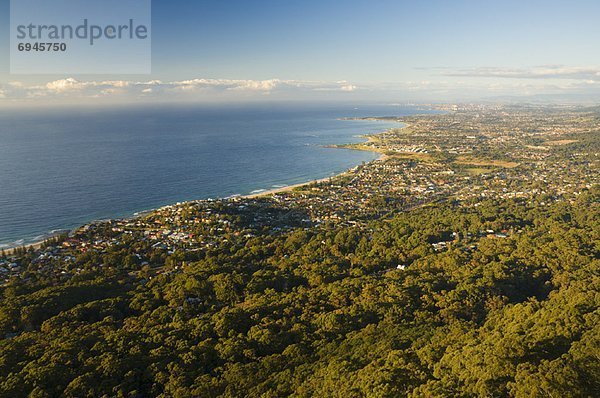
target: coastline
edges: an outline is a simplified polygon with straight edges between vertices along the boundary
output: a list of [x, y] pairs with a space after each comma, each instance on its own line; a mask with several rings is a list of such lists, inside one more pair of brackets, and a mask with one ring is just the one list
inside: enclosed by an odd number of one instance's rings
[[[277, 188], [266, 190], [258, 193], [242, 195], [238, 197], [249, 199], [257, 198], [271, 195], [281, 193], [289, 192], [294, 190], [294, 189], [313, 184], [316, 184], [326, 182], [334, 178], [341, 177], [348, 173], [349, 169], [344, 171], [324, 178], [319, 179], [311, 180], [304, 182]], [[382, 161], [388, 158], [388, 155], [380, 154], [379, 158], [369, 161], [371, 162], [378, 161]], [[364, 149], [329, 146], [327, 148], [337, 149], [360, 150]], [[379, 153], [376, 151], [369, 151], [372, 152]]]
[[[299, 187], [326, 182], [334, 178], [341, 177], [349, 172], [350, 168], [331, 176], [307, 181], [254, 193], [236, 196], [245, 199], [254, 199], [268, 196], [280, 193], [290, 192]], [[367, 148], [359, 145], [373, 141], [375, 137], [390, 132], [391, 128], [377, 133], [359, 136], [367, 140], [361, 143], [351, 144], [329, 145], [325, 148], [365, 151], [379, 153], [379, 157], [369, 162], [384, 161], [390, 157], [389, 156], [376, 150]], [[3, 252], [8, 256], [14, 255], [14, 252], [18, 250], [38, 250], [45, 244], [52, 239], [62, 234], [69, 234], [74, 230], [65, 230], [58, 233], [50, 235], [42, 240], [18, 246], [1, 249], [0, 253]], [[130, 216], [124, 217], [119, 219], [135, 219], [159, 209], [160, 207], [135, 212]], [[382, 120], [375, 117], [370, 117], [366, 118], [345, 119], [348, 120]], [[394, 120], [398, 123], [403, 125], [398, 129], [403, 129], [409, 126], [402, 121]], [[185, 201], [180, 203], [189, 203], [201, 201], [197, 200]], [[94, 222], [94, 220], [82, 225], [78, 228]], [[226, 197], [221, 197], [216, 200], [228, 199]]]
[[280, 193], [290, 192], [297, 188], [315, 183], [325, 182], [346, 172], [345, 170], [343, 173], [336, 174], [329, 177], [309, 181], [290, 185], [285, 186], [266, 190], [260, 192], [243, 195], [238, 196], [241, 198], [250, 199], [258, 198]]
[[25, 250], [29, 250], [31, 249], [36, 250], [40, 249], [43, 245], [51, 239], [59, 235], [55, 235], [47, 238], [41, 241], [35, 242], [20, 246], [3, 249], [1, 250], [8, 256], [9, 256], [13, 255], [15, 251], [23, 249]]
[[[374, 142], [377, 137], [390, 131], [390, 129], [373, 134], [363, 135], [359, 136], [367, 140], [360, 143], [352, 144], [328, 145], [325, 148], [365, 151], [377, 153], [381, 156], [369, 162], [382, 161], [389, 159], [389, 155], [378, 151], [374, 149], [363, 146], [362, 144]], [[349, 169], [326, 178], [317, 179], [295, 184], [279, 188], [270, 189], [259, 193], [242, 195], [240, 197], [249, 199], [267, 196], [274, 194], [288, 192], [292, 191], [297, 188], [308, 185], [326, 182], [333, 178], [341, 177], [348, 173]], [[340, 120], [367, 120], [388, 121], [390, 120], [373, 117], [367, 117], [365, 118], [345, 118]], [[395, 119], [394, 121], [402, 125], [397, 129], [404, 129], [411, 126]]]

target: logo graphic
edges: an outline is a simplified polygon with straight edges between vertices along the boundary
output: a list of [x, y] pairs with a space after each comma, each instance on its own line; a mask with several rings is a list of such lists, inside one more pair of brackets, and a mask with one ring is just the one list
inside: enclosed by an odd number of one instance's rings
[[151, 70], [151, 0], [11, 0], [10, 39], [10, 65], [12, 74], [149, 74]]

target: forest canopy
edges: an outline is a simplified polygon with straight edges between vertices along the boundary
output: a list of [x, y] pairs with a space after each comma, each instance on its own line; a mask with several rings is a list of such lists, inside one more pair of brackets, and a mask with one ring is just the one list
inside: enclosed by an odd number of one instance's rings
[[[81, 253], [73, 265], [83, 271], [63, 284], [34, 271], [0, 288], [0, 396], [7, 397], [192, 397], [292, 396], [303, 397], [428, 397], [435, 396], [594, 397], [600, 390], [600, 259], [600, 190], [596, 186], [571, 201], [546, 205], [524, 200], [487, 200], [476, 206], [459, 206], [451, 202], [428, 206], [359, 227], [300, 228], [286, 233], [261, 235], [247, 239], [243, 245], [229, 242], [194, 257], [157, 251], [147, 266], [136, 264], [137, 242], [102, 253]], [[447, 242], [444, 250], [435, 250], [438, 242]], [[496, 236], [486, 231], [506, 231]], [[156, 266], [165, 272], [154, 274]]]

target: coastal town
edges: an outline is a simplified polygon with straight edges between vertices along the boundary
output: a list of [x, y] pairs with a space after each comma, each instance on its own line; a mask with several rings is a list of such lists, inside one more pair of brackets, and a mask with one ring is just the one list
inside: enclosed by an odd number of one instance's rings
[[598, 51], [600, 1], [140, 1], [8, 1], [4, 2], [5, 57], [0, 70], [0, 398], [600, 398], [600, 55]]
[[[518, 199], [543, 205], [561, 201], [570, 201], [599, 183], [598, 134], [595, 130], [599, 121], [597, 110], [568, 107], [507, 106], [493, 105], [450, 105], [437, 107], [444, 113], [395, 118], [386, 116], [379, 119], [399, 121], [406, 126], [368, 137], [365, 143], [345, 145], [345, 149], [376, 151], [381, 154], [380, 159], [363, 164], [327, 180], [253, 196], [188, 202], [171, 205], [128, 219], [95, 222], [49, 240], [40, 246], [4, 251], [0, 257], [0, 283], [6, 285], [29, 278], [33, 272], [53, 275], [59, 280], [69, 279], [83, 272], [90, 258], [99, 259], [93, 266], [109, 270], [126, 270], [133, 278], [148, 277], [167, 272], [178, 273], [188, 261], [193, 261], [216, 247], [241, 245], [257, 236], [280, 235], [296, 230], [325, 229], [337, 226], [369, 228], [369, 222], [421, 207], [449, 201], [465, 206], [477, 206], [484, 200]], [[461, 238], [464, 250], [473, 249], [480, 239], [504, 238], [517, 231], [509, 226], [498, 225]], [[447, 239], [431, 243], [432, 252], [442, 252], [460, 237], [459, 231], [448, 231]], [[129, 254], [123, 258], [115, 255], [128, 248]]]

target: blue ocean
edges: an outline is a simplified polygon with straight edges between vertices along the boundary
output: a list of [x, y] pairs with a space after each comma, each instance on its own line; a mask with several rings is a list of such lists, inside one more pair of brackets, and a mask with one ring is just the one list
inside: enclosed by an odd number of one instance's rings
[[95, 109], [0, 110], [0, 249], [38, 241], [56, 231], [74, 228], [94, 220], [130, 216], [138, 212], [181, 201], [222, 197], [255, 192], [330, 176], [377, 157], [374, 153], [341, 149], [325, 148], [326, 145], [361, 141], [360, 135], [380, 132], [399, 125], [387, 122], [340, 120], [349, 117], [407, 115], [428, 112], [416, 108], [391, 106], [322, 105], [259, 105], [196, 106], [155, 106]]

